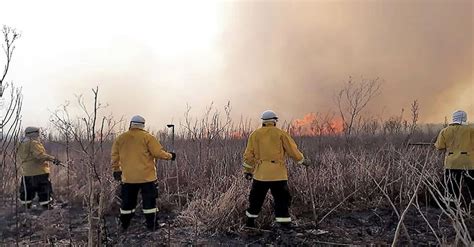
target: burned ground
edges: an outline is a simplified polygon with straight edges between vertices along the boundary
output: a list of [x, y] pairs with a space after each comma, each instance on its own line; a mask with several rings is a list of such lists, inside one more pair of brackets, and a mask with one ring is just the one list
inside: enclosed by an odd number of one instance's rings
[[[137, 215], [134, 219], [130, 228], [125, 232], [120, 229], [116, 215], [107, 215], [103, 220], [104, 224], [102, 230], [102, 244], [106, 246], [150, 246], [173, 245], [222, 245], [231, 246], [248, 245], [252, 246], [275, 245], [295, 245], [302, 246], [325, 245], [391, 245], [398, 219], [393, 210], [387, 209], [374, 208], [365, 210], [345, 210], [337, 211], [327, 217], [317, 226], [311, 220], [311, 215], [297, 217], [294, 223], [295, 227], [291, 232], [284, 231], [271, 224], [261, 225], [256, 229], [246, 229], [240, 226], [227, 231], [217, 232], [201, 232], [196, 230], [194, 226], [182, 226], [176, 220], [178, 213], [174, 212], [161, 212], [158, 216], [159, 227], [157, 231], [151, 232], [146, 229], [143, 223], [144, 219], [142, 215]], [[81, 246], [87, 244], [87, 211], [81, 207], [56, 204], [53, 209], [45, 211], [35, 208], [26, 211], [22, 208], [16, 217], [14, 208], [0, 208], [0, 240], [2, 245], [7, 246], [13, 245], [54, 246]], [[438, 241], [426, 222], [429, 222], [436, 230], [436, 235], [443, 238], [442, 241], [447, 242], [453, 241], [456, 234], [451, 225], [449, 218], [444, 215], [440, 209], [427, 207], [422, 209], [427, 221], [422, 218], [417, 210], [413, 209], [409, 211], [404, 222], [408, 230], [412, 243], [416, 246], [429, 246], [438, 245]], [[400, 244], [407, 245], [409, 240], [403, 235]]]

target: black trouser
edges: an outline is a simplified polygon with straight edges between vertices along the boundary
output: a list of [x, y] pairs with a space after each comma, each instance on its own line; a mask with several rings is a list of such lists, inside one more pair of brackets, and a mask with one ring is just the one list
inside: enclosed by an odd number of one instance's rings
[[36, 194], [38, 195], [40, 205], [47, 206], [51, 201], [52, 192], [53, 194], [51, 183], [49, 179], [49, 174], [41, 174], [43, 175], [29, 176], [23, 176], [20, 183], [20, 202], [24, 205], [30, 206]]
[[445, 178], [447, 190], [448, 195], [450, 200], [454, 200], [461, 199], [461, 202], [466, 205], [474, 201], [474, 170], [467, 170], [445, 169]]
[[121, 214], [120, 219], [121, 219], [122, 227], [127, 228], [130, 224], [130, 222], [133, 217], [135, 212], [135, 208], [137, 204], [137, 200], [138, 192], [141, 191], [142, 198], [143, 202], [143, 212], [146, 219], [146, 223], [148, 228], [155, 228], [155, 222], [157, 209], [156, 206], [156, 199], [158, 195], [156, 186], [155, 182], [148, 182], [146, 183], [139, 183], [135, 184], [127, 183], [123, 183], [121, 187], [121, 197], [122, 201], [120, 210]]
[[289, 207], [291, 203], [291, 196], [288, 188], [287, 181], [263, 181], [253, 180], [252, 188], [250, 192], [249, 199], [250, 205], [247, 210], [246, 214], [248, 218], [257, 218], [260, 212], [264, 202], [267, 193], [270, 188], [272, 195], [274, 199], [274, 209], [276, 220], [276, 222], [283, 223], [287, 223], [291, 222], [289, 211]]

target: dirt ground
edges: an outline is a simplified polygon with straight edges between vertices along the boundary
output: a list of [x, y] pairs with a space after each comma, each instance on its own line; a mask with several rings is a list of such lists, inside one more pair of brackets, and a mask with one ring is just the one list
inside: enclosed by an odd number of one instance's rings
[[[107, 246], [132, 246], [193, 245], [203, 246], [214, 245], [234, 246], [245, 245], [255, 246], [270, 245], [294, 245], [303, 246], [326, 245], [389, 245], [392, 241], [398, 219], [391, 209], [371, 209], [360, 211], [348, 211], [336, 212], [329, 216], [317, 227], [308, 221], [310, 216], [295, 220], [294, 230], [287, 232], [273, 226], [264, 226], [258, 229], [249, 230], [242, 228], [233, 231], [218, 233], [199, 233], [192, 227], [176, 227], [174, 221], [177, 214], [169, 213], [159, 213], [160, 228], [154, 232], [147, 231], [143, 223], [144, 219], [142, 215], [135, 217], [131, 227], [125, 232], [121, 231], [116, 216], [107, 216], [102, 243]], [[18, 242], [20, 246], [28, 245], [33, 246], [69, 246], [71, 242], [75, 247], [87, 244], [87, 213], [81, 208], [64, 205], [56, 205], [53, 209], [44, 211], [36, 207], [19, 213], [17, 227], [17, 217], [12, 207], [0, 209], [0, 242], [2, 246], [11, 246]], [[414, 209], [407, 214], [405, 223], [414, 246], [429, 246], [438, 245], [438, 241], [426, 223]], [[426, 217], [438, 235], [444, 241], [452, 241], [455, 235], [448, 218], [442, 215], [439, 209], [425, 207], [424, 212]], [[407, 245], [406, 238], [402, 237], [400, 245]]]

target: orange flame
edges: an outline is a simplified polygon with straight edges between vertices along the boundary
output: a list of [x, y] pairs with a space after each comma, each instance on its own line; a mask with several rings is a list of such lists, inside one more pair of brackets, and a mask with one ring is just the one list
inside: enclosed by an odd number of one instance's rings
[[240, 130], [236, 130], [238, 131], [233, 131], [228, 134], [228, 137], [231, 139], [243, 139], [247, 137], [248, 135], [249, 134], [245, 132]]
[[323, 118], [314, 113], [308, 113], [301, 119], [297, 119], [292, 122], [290, 128], [290, 134], [297, 136], [316, 136], [325, 135], [338, 134], [342, 133], [344, 129], [342, 120], [334, 118], [328, 118], [330, 117]]

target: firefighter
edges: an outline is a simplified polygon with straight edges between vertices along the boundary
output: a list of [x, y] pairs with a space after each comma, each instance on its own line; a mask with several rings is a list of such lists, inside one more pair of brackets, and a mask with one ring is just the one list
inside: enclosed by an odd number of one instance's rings
[[291, 218], [289, 212], [289, 208], [291, 201], [291, 197], [287, 183], [288, 175], [285, 158], [288, 156], [295, 160], [298, 164], [307, 166], [309, 163], [298, 149], [297, 145], [288, 133], [276, 127], [278, 118], [274, 111], [269, 110], [264, 112], [261, 117], [262, 121], [262, 127], [256, 130], [250, 135], [244, 155], [244, 161], [243, 165], [245, 178], [249, 180], [253, 179], [252, 186], [249, 197], [249, 207], [246, 212], [247, 219], [246, 226], [251, 228], [255, 227], [255, 221], [263, 205], [268, 190], [270, 190], [274, 200], [274, 205], [275, 221], [283, 228], [291, 228]]
[[113, 144], [112, 149], [111, 156], [114, 179], [122, 182], [121, 187], [121, 200], [120, 218], [122, 229], [127, 230], [134, 215], [137, 202], [137, 195], [140, 190], [143, 203], [143, 211], [146, 221], [146, 225], [149, 230], [155, 230], [157, 209], [156, 206], [157, 190], [156, 185], [157, 177], [155, 164], [157, 159], [172, 160], [176, 160], [176, 154], [172, 152], [166, 152], [158, 140], [153, 136], [144, 130], [145, 126], [145, 119], [140, 116], [135, 116], [131, 119], [129, 130], [117, 137]]
[[56, 164], [60, 163], [55, 157], [47, 154], [44, 147], [39, 140], [40, 134], [39, 128], [35, 127], [27, 127], [25, 130], [25, 139], [20, 145], [18, 151], [18, 157], [21, 163], [22, 171], [23, 176], [22, 176], [20, 188], [20, 203], [24, 205], [28, 208], [32, 206], [32, 201], [37, 194], [39, 203], [44, 209], [48, 209], [52, 200], [52, 186], [49, 178], [50, 170], [50, 166], [49, 162]]
[[452, 122], [439, 133], [435, 146], [439, 150], [445, 150], [445, 156], [444, 164], [445, 172], [445, 183], [447, 191], [446, 196], [446, 200], [450, 202], [461, 201], [464, 206], [474, 202], [474, 128], [468, 125], [467, 124], [467, 115], [465, 111], [460, 110], [453, 113]]

